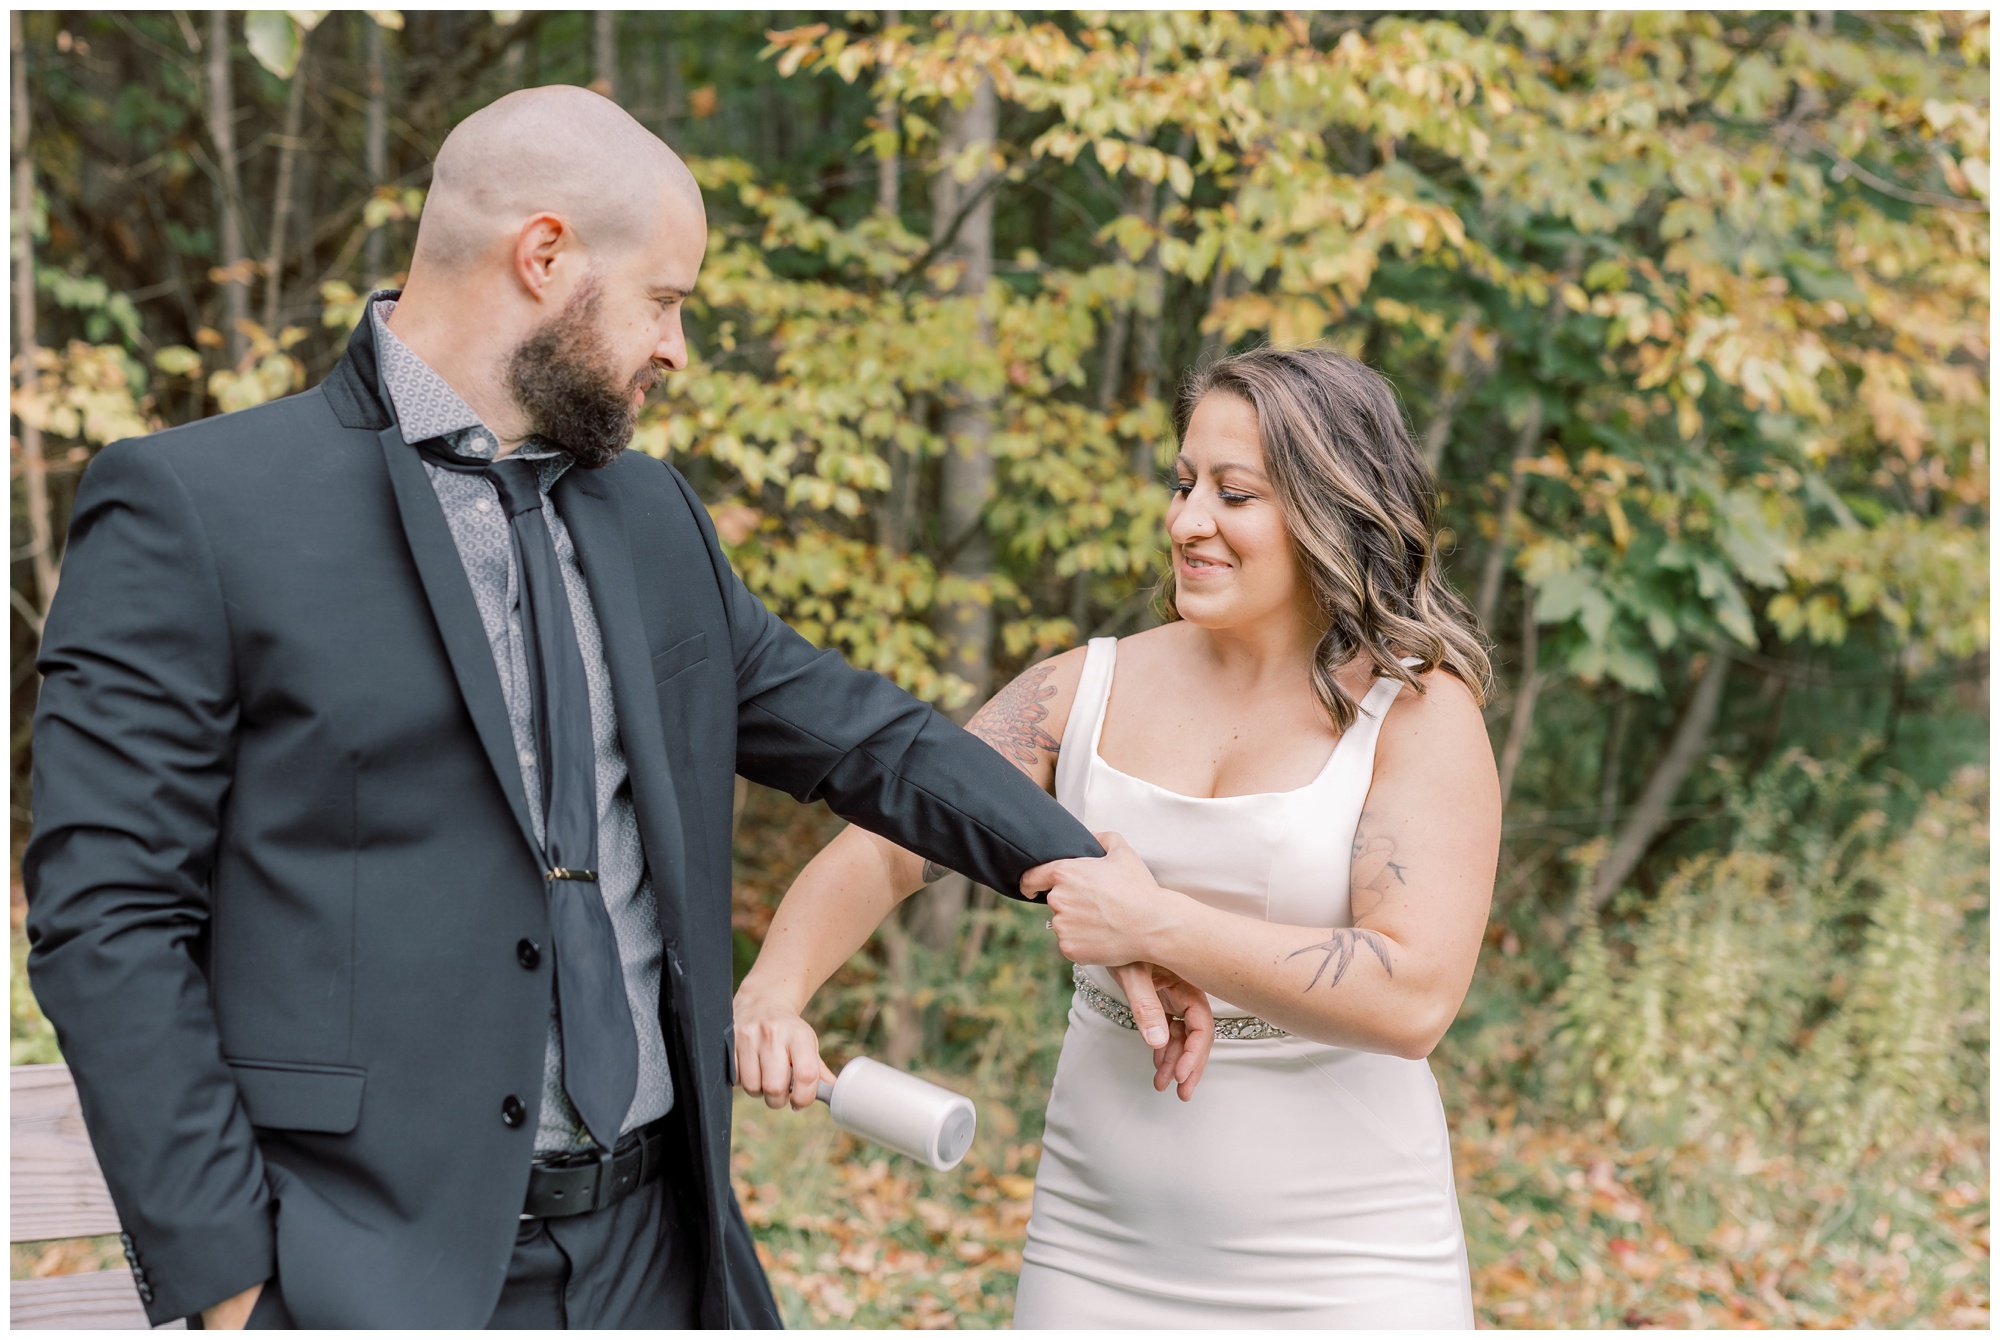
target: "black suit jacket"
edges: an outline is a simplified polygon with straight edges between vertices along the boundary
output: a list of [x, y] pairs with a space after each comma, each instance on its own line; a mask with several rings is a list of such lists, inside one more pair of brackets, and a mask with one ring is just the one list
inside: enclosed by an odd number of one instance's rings
[[[59, 1036], [155, 1322], [186, 1315], [277, 1273], [289, 1310], [303, 1327], [482, 1325], [500, 1293], [530, 1165], [551, 996], [551, 955], [526, 969], [519, 942], [548, 942], [544, 890], [498, 678], [458, 554], [418, 455], [401, 439], [378, 385], [370, 324], [364, 319], [328, 382], [299, 396], [105, 448], [88, 470], [76, 502], [62, 585], [46, 624], [34, 756], [34, 834], [24, 859], [33, 988]], [[704, 1325], [777, 1321], [727, 1179], [733, 1058], [730, 922], [732, 773], [831, 806], [843, 816], [1004, 892], [1035, 862], [1100, 850], [1078, 823], [994, 751], [887, 682], [805, 642], [765, 609], [728, 568], [703, 507], [674, 469], [629, 451], [604, 470], [570, 469], [554, 491], [596, 605], [665, 945], [661, 1014], [689, 1164]], [[528, 1110], [513, 1126], [501, 1114], [513, 1097]]]

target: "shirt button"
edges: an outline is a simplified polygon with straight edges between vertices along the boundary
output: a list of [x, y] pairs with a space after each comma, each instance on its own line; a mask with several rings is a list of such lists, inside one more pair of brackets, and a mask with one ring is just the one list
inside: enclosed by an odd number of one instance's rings
[[516, 944], [517, 958], [522, 968], [531, 971], [537, 969], [541, 960], [541, 952], [539, 946], [532, 940], [523, 938]]
[[522, 1125], [526, 1115], [524, 1105], [518, 1097], [510, 1094], [501, 1103], [501, 1119], [508, 1128], [517, 1128]]
[[535, 757], [532, 751], [526, 750], [522, 750], [519, 754], [519, 758], [520, 764], [524, 767], [531, 767], [534, 763]]

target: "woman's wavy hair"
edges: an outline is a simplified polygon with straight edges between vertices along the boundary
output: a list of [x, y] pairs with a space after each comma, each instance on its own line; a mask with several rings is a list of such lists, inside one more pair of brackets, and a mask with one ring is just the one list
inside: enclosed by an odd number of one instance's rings
[[[1377, 676], [1397, 678], [1422, 693], [1421, 675], [1441, 666], [1462, 681], [1483, 706], [1491, 684], [1487, 648], [1470, 611], [1440, 573], [1435, 485], [1386, 378], [1360, 362], [1327, 348], [1256, 349], [1223, 358], [1190, 374], [1173, 413], [1176, 437], [1183, 440], [1196, 407], [1207, 395], [1228, 394], [1249, 403], [1256, 413], [1265, 466], [1284, 514], [1294, 553], [1326, 623], [1315, 650], [1312, 677], [1316, 695], [1339, 731], [1351, 726], [1359, 706], [1334, 673], [1355, 657], [1366, 657]], [[1168, 617], [1178, 619], [1171, 568], [1162, 591]], [[1400, 664], [1405, 655], [1419, 659], [1415, 668]]]

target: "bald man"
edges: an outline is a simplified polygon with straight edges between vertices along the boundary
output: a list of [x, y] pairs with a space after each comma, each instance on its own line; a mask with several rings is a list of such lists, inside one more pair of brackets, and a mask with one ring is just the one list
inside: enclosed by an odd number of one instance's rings
[[730, 1187], [732, 773], [815, 800], [902, 845], [1004, 891], [1039, 862], [1100, 853], [1084, 829], [997, 753], [886, 682], [811, 647], [770, 614], [729, 570], [704, 510], [677, 471], [625, 448], [649, 387], [688, 361], [680, 316], [706, 248], [703, 204], [685, 165], [613, 103], [578, 88], [514, 93], [462, 122], [440, 151], [406, 289], [374, 296], [328, 381], [289, 399], [105, 448], [77, 496], [63, 583], [46, 623], [34, 744], [34, 834], [25, 855], [31, 980], [70, 1063], [148, 1317], [223, 1327], [705, 1327], [778, 1325], [778, 1316]]

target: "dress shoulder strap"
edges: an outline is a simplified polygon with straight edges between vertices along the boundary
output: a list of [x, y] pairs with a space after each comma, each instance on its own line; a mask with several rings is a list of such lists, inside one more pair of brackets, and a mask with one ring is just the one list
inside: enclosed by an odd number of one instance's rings
[[[1358, 705], [1357, 717], [1338, 740], [1325, 768], [1312, 787], [1359, 789], [1359, 795], [1364, 796], [1373, 772], [1375, 749], [1382, 723], [1403, 686], [1402, 681], [1384, 676], [1378, 678]], [[1408, 667], [1422, 663], [1416, 658], [1403, 658], [1401, 664]]]
[[1075, 813], [1081, 805], [1090, 767], [1095, 757], [1112, 682], [1116, 656], [1116, 637], [1092, 638], [1087, 645], [1086, 658], [1062, 738], [1056, 766], [1056, 797]]
[[[1378, 725], [1401, 690], [1403, 681], [1380, 676], [1359, 705], [1361, 712], [1373, 718]], [[1421, 659], [1413, 657], [1405, 657], [1399, 662], [1407, 669], [1421, 664]]]

